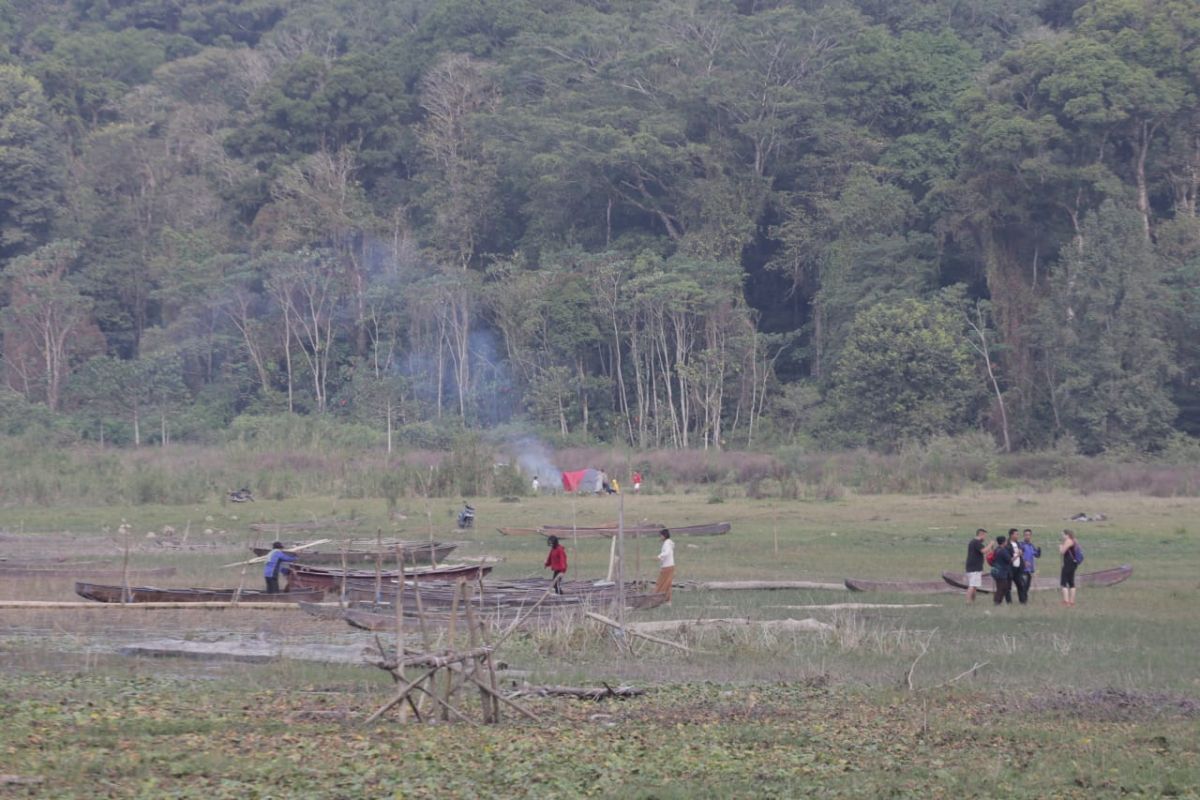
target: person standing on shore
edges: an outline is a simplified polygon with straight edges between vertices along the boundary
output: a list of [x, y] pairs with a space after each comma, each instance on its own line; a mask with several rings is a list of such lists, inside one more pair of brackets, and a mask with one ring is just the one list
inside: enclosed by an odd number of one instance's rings
[[[1028, 597], [1028, 586], [1024, 583], [1025, 575], [1023, 569], [1023, 553], [1019, 539], [1018, 528], [1009, 529], [1007, 545], [1010, 549], [1013, 556], [1011, 566], [1011, 586], [1016, 588], [1020, 604], [1026, 604]], [[1011, 590], [1005, 601], [1011, 603]]]
[[656, 593], [666, 593], [666, 602], [670, 606], [673, 580], [675, 570], [674, 551], [674, 543], [671, 539], [669, 530], [664, 528], [659, 532], [662, 544], [660, 552], [657, 557], [660, 565], [660, 570], [654, 591]]
[[284, 565], [285, 562], [294, 562], [298, 557], [283, 550], [282, 542], [276, 541], [272, 543], [272, 549], [268, 556], [264, 569], [264, 577], [266, 585], [266, 592], [270, 594], [279, 593], [279, 574], [282, 572], [286, 574], [288, 570]]
[[1041, 548], [1032, 542], [1032, 530], [1027, 528], [1023, 532], [1023, 539], [1021, 543], [1022, 559], [1021, 569], [1025, 586], [1026, 599], [1022, 599], [1022, 603], [1026, 602], [1028, 593], [1031, 588], [1036, 570], [1036, 559], [1041, 557]]
[[641, 486], [642, 478], [640, 471], [635, 471], [632, 476], [633, 494], [639, 494]]
[[1003, 602], [1011, 603], [1011, 591], [1013, 554], [1005, 536], [1001, 535], [996, 537], [994, 552], [995, 552], [994, 560], [991, 569], [991, 574], [994, 583], [993, 598], [994, 605], [999, 605]]
[[568, 568], [567, 554], [565, 548], [561, 545], [557, 536], [550, 535], [547, 540], [550, 550], [544, 566], [552, 569], [552, 586], [556, 594], [563, 594], [561, 587], [562, 578]]
[[987, 549], [986, 542], [987, 531], [981, 528], [976, 531], [975, 537], [969, 541], [965, 569], [967, 584], [967, 602], [974, 602], [977, 590], [980, 588]]
[[1074, 607], [1076, 594], [1075, 575], [1078, 562], [1079, 546], [1074, 531], [1069, 529], [1064, 529], [1059, 547], [1062, 558], [1062, 567], [1060, 575], [1060, 586], [1062, 593], [1062, 603], [1070, 607]]

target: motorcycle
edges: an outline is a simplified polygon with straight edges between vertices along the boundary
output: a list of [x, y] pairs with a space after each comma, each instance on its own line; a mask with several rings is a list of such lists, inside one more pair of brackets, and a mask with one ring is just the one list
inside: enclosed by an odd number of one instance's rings
[[457, 526], [460, 530], [473, 528], [475, 514], [475, 510], [470, 504], [465, 504], [463, 509], [459, 513], [457, 519]]

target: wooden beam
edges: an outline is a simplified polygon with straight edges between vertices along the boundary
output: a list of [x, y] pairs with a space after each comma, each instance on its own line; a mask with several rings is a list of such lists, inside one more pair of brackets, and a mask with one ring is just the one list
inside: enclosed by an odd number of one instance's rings
[[832, 583], [808, 581], [769, 581], [747, 580], [745, 581], [710, 581], [684, 585], [678, 588], [689, 590], [716, 591], [758, 590], [814, 590], [849, 591], [843, 583]]
[[298, 602], [263, 602], [243, 601], [233, 605], [230, 601], [216, 602], [169, 602], [165, 601], [138, 603], [104, 603], [92, 601], [34, 601], [0, 600], [0, 609], [25, 609], [48, 610], [87, 609], [110, 611], [117, 610], [149, 610], [172, 609], [217, 610], [235, 610], [240, 609], [294, 611], [299, 609]]

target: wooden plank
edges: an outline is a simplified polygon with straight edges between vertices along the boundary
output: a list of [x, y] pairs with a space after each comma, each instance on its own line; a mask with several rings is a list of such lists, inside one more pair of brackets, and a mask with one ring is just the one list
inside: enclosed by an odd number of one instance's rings
[[175, 609], [226, 610], [246, 609], [261, 610], [299, 610], [299, 603], [280, 602], [276, 603], [252, 602], [240, 602], [236, 604], [229, 602], [176, 602], [118, 603], [105, 603], [85, 601], [34, 601], [0, 600], [0, 609], [68, 610], [72, 609], [119, 610], [152, 610]]
[[149, 657], [170, 657], [197, 660], [266, 663], [283, 659], [345, 664], [366, 664], [363, 645], [336, 645], [322, 644], [288, 645], [265, 642], [239, 640], [206, 642], [172, 639], [160, 639], [127, 644], [120, 647], [119, 651], [122, 655]]
[[788, 610], [852, 610], [875, 609], [905, 609], [928, 608], [941, 608], [941, 604], [883, 604], [861, 603], [836, 603], [832, 604], [796, 605], [773, 605], [764, 607], [769, 608]]
[[790, 631], [814, 632], [831, 631], [835, 626], [812, 619], [753, 620], [746, 618], [702, 618], [700, 619], [666, 620], [630, 623], [627, 627], [628, 632], [635, 635], [646, 635], [650, 632], [658, 633], [677, 632], [691, 628], [719, 627], [734, 628], [757, 627]]
[[744, 581], [711, 581], [688, 584], [678, 587], [686, 590], [690, 589], [706, 591], [776, 590], [814, 590], [849, 591], [843, 583], [830, 583], [798, 580], [790, 581], [774, 581], [746, 580]]

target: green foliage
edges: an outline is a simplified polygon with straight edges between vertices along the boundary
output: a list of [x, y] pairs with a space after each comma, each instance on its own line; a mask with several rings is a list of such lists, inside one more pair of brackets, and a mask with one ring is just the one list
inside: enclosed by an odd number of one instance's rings
[[[343, 0], [75, 0], [48, 4], [0, 2], [0, 33], [8, 44], [0, 74], [0, 272], [51, 240], [77, 241], [78, 254], [58, 288], [74, 290], [90, 316], [66, 359], [44, 370], [32, 335], [17, 336], [22, 292], [3, 297], [7, 386], [70, 415], [57, 420], [82, 437], [125, 445], [166, 438], [218, 442], [232, 419], [279, 413], [350, 418], [381, 435], [360, 438], [374, 448], [447, 447], [461, 429], [531, 424], [562, 441], [725, 448], [778, 440], [899, 447], [899, 438], [997, 427], [1001, 401], [1013, 448], [1045, 447], [1070, 434], [1085, 451], [1157, 449], [1172, 431], [1200, 432], [1197, 276], [1195, 98], [1200, 96], [1198, 0], [952, 0], [834, 3]], [[880, 306], [933, 302], [945, 287], [962, 284], [968, 301], [988, 307], [989, 402], [909, 397], [898, 404], [928, 411], [869, 434], [837, 391], [854, 325]], [[1078, 250], [1119, 232], [1104, 202], [1135, 208], [1149, 252], [1157, 306], [1118, 346], [1053, 312], [1072, 285]], [[1151, 353], [1149, 376], [1089, 384], [1071, 365]], [[159, 400], [129, 399], [122, 376], [156, 376]], [[62, 383], [92, 355], [104, 356], [62, 397]], [[910, 384], [955, 370], [928, 362]]]
[[1079, 441], [1082, 451], [1089, 453], [1126, 448], [1149, 450], [1161, 448], [1169, 434], [1176, 410], [1167, 393], [1167, 380], [1172, 370], [1169, 348], [1163, 337], [1165, 321], [1161, 267], [1136, 214], [1108, 203], [1084, 223], [1082, 246], [1064, 252], [1064, 269], [1045, 308], [1046, 345], [1057, 380], [1052, 387], [1064, 427]]
[[59, 206], [63, 180], [61, 154], [49, 108], [40, 83], [19, 67], [0, 64], [0, 262], [16, 254], [29, 251], [45, 241]]
[[896, 449], [906, 439], [924, 440], [938, 433], [957, 433], [964, 428], [972, 402], [978, 394], [960, 313], [952, 295], [929, 301], [908, 300], [891, 306], [879, 305], [860, 314], [855, 320], [834, 377], [833, 402], [842, 421], [842, 430], [873, 446], [889, 450]]

